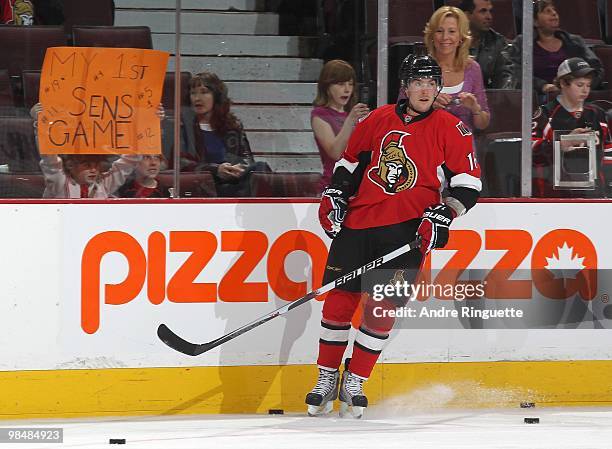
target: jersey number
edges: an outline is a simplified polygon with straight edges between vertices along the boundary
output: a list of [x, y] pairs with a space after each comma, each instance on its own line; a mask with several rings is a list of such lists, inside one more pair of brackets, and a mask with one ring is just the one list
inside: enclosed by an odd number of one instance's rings
[[467, 155], [467, 156], [470, 166], [470, 170], [474, 170], [478, 165], [478, 163], [475, 155], [474, 152], [472, 152]]

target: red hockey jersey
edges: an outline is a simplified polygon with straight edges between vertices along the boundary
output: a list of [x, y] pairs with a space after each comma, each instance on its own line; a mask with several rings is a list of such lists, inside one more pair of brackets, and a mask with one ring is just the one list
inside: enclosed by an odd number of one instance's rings
[[366, 168], [355, 196], [350, 200], [344, 226], [355, 229], [361, 229], [394, 224], [421, 217], [425, 208], [441, 202], [441, 192], [446, 187], [464, 187], [481, 191], [480, 168], [476, 159], [472, 133], [458, 118], [443, 110], [431, 111], [406, 121], [396, 110], [395, 105], [386, 105], [375, 110], [357, 125], [341, 158], [336, 167], [343, 166], [352, 172], [357, 168], [363, 152], [371, 152], [370, 161]]
[[33, 25], [34, 19], [34, 7], [30, 0], [0, 0], [0, 23], [16, 25]]

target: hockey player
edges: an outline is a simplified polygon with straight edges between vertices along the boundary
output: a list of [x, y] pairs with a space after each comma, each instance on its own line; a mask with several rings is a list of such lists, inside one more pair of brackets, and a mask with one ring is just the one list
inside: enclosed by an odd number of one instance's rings
[[[386, 105], [376, 109], [358, 123], [341, 158], [335, 165], [331, 185], [323, 191], [319, 211], [319, 219], [326, 233], [333, 239], [324, 275], [324, 284], [421, 236], [420, 250], [411, 251], [383, 265], [384, 269], [418, 269], [429, 250], [446, 246], [451, 220], [466, 213], [476, 202], [481, 189], [480, 170], [475, 157], [471, 132], [459, 119], [442, 109], [434, 110], [432, 105], [441, 88], [441, 69], [432, 57], [411, 55], [404, 60], [400, 69], [400, 79], [408, 97], [394, 105]], [[340, 379], [339, 369], [348, 341], [351, 319], [363, 295], [359, 279], [354, 279], [329, 292], [323, 307], [318, 361], [319, 376], [316, 386], [306, 397], [309, 415], [329, 413], [339, 393], [341, 416], [348, 414], [360, 418], [368, 402], [361, 385], [368, 379], [394, 323], [394, 318], [373, 318], [372, 307], [382, 304], [366, 300], [362, 323], [356, 335], [351, 357]], [[397, 304], [383, 300], [385, 308], [395, 308]], [[450, 195], [443, 199], [441, 193], [446, 186]]]
[[[565, 197], [599, 197], [612, 196], [610, 185], [612, 181], [612, 141], [605, 113], [598, 107], [586, 101], [591, 89], [591, 83], [596, 71], [582, 58], [568, 58], [560, 64], [554, 81], [561, 93], [553, 100], [535, 111], [533, 118], [532, 143], [533, 153], [533, 196], [540, 197], [560, 196]], [[578, 190], [553, 190], [552, 181], [554, 131], [569, 131], [571, 135], [594, 131], [597, 136], [597, 151], [598, 177], [595, 189], [590, 191]], [[571, 153], [573, 149], [569, 147], [566, 156], [570, 160], [574, 157]]]

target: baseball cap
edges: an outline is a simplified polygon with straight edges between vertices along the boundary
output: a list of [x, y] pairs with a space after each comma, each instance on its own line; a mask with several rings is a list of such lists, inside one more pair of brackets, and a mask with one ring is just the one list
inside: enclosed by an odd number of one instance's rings
[[575, 77], [582, 77], [587, 75], [595, 71], [584, 59], [576, 57], [564, 60], [559, 66], [557, 73], [557, 79], [567, 75], [571, 75]]

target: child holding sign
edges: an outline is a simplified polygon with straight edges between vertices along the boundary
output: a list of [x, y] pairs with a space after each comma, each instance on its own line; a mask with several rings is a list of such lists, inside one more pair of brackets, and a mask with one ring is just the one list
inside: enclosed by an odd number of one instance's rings
[[[104, 199], [110, 196], [121, 187], [142, 159], [141, 155], [122, 155], [112, 163], [110, 170], [103, 172], [106, 156], [93, 154], [71, 154], [62, 156], [50, 154], [42, 154], [40, 166], [44, 176], [46, 186], [42, 198], [93, 198]], [[35, 127], [37, 126], [37, 116], [42, 110], [41, 104], [37, 103], [30, 111]]]
[[142, 159], [137, 166], [133, 174], [128, 181], [121, 186], [117, 192], [119, 197], [126, 198], [167, 198], [170, 196], [168, 190], [161, 187], [157, 179], [162, 166], [165, 162], [162, 155], [144, 155]]

